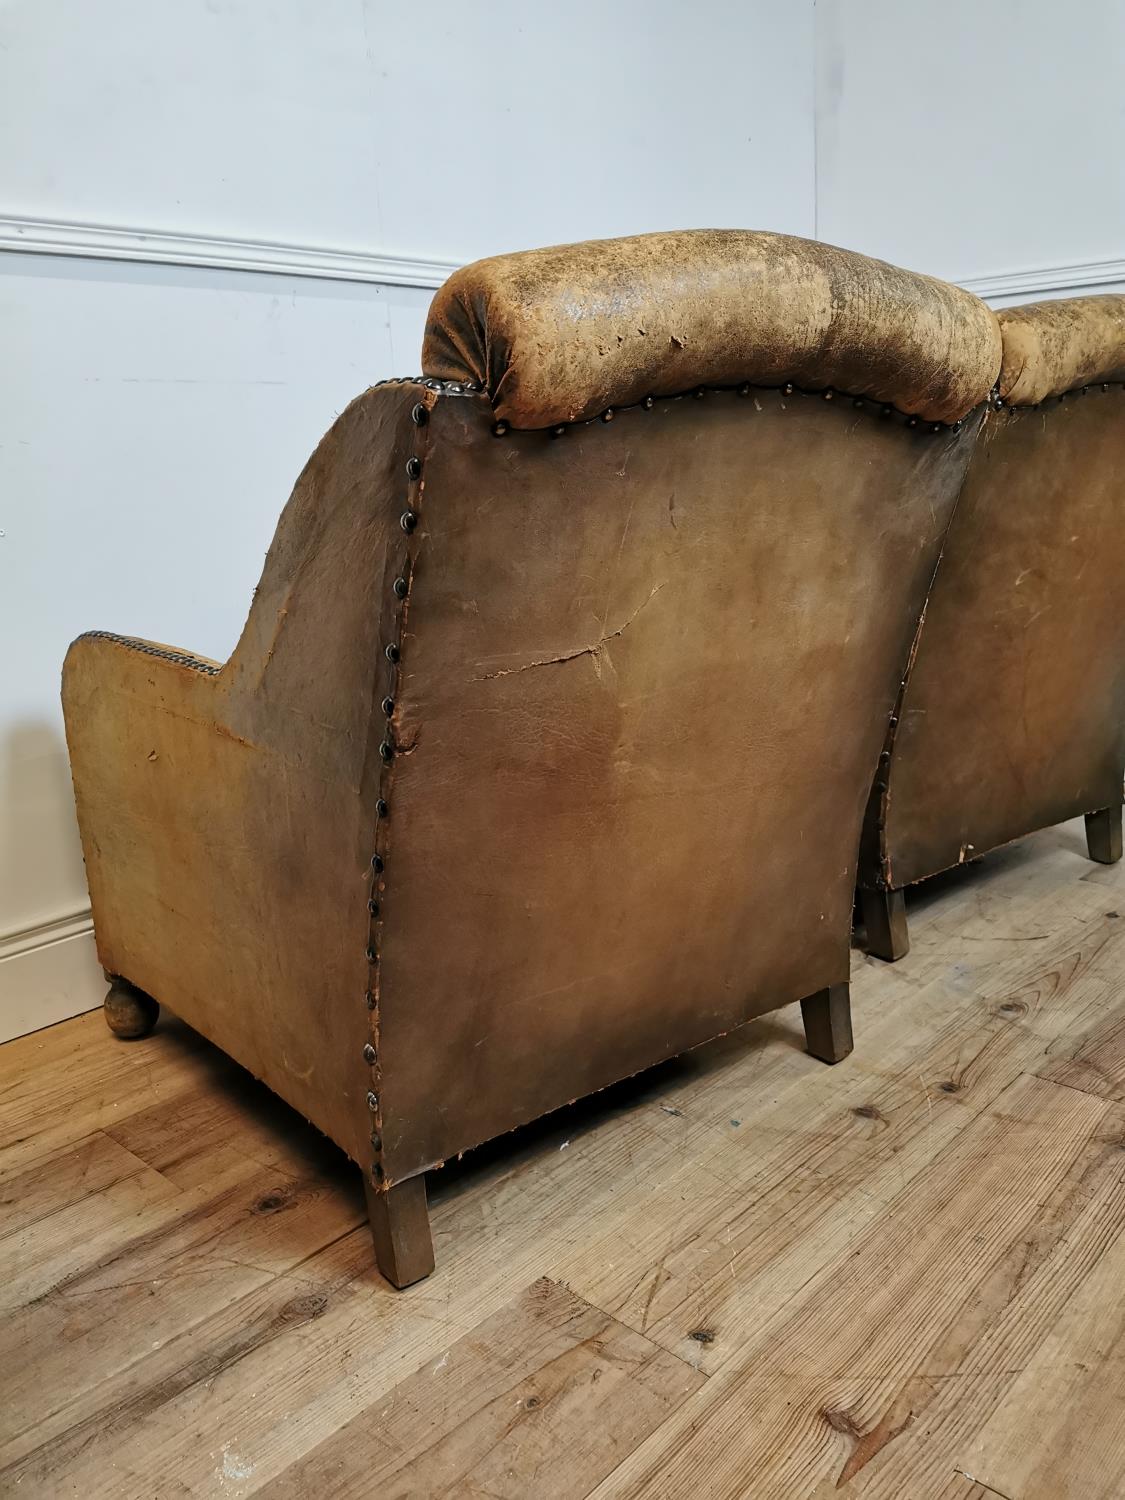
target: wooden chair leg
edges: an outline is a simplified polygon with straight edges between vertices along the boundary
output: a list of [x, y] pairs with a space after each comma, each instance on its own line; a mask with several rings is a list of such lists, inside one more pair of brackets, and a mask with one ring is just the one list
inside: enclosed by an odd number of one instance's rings
[[159, 1014], [159, 1003], [150, 996], [120, 977], [114, 977], [111, 981], [109, 990], [103, 1003], [103, 1012], [108, 1027], [115, 1036], [127, 1039], [137, 1039], [148, 1035], [155, 1027]]
[[888, 962], [898, 961], [909, 952], [910, 944], [903, 890], [876, 890], [862, 889], [861, 900], [867, 952]]
[[1105, 864], [1112, 864], [1121, 860], [1123, 849], [1122, 824], [1122, 806], [1120, 804], [1085, 815], [1085, 827], [1090, 860]]
[[386, 1189], [375, 1189], [365, 1171], [364, 1178], [368, 1212], [378, 1269], [397, 1288], [402, 1289], [430, 1275], [435, 1264], [426, 1195], [425, 1176], [420, 1174]]
[[850, 987], [847, 983], [828, 987], [801, 1001], [807, 1048], [810, 1054], [827, 1063], [834, 1064], [844, 1059], [853, 1049], [853, 1041], [850, 1006]]

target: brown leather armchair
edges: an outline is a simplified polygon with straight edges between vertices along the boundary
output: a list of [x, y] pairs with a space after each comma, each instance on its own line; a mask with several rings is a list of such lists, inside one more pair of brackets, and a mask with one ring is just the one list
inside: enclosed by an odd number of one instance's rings
[[851, 1049], [848, 997], [850, 914], [863, 807], [916, 622], [1000, 357], [994, 319], [967, 293], [833, 248], [765, 233], [701, 232], [657, 235], [500, 257], [460, 271], [434, 299], [419, 377], [369, 389], [342, 414], [311, 457], [282, 516], [242, 637], [227, 664], [96, 631], [70, 648], [63, 693], [78, 808], [111, 1027], [142, 1034], [165, 1002], [331, 1136], [363, 1168], [379, 1266], [400, 1287], [433, 1268], [423, 1173], [451, 1156], [775, 1008], [801, 999], [810, 1051], [831, 1062]]
[[1125, 560], [1125, 296], [1105, 296], [1050, 302], [1001, 311], [1003, 359], [997, 394], [967, 473], [914, 648], [867, 816], [860, 879], [867, 948], [890, 961], [909, 950], [903, 888], [1038, 829], [1085, 813], [1090, 858], [1111, 864], [1122, 856], [1122, 779], [1125, 772], [1125, 624], [1121, 588]]

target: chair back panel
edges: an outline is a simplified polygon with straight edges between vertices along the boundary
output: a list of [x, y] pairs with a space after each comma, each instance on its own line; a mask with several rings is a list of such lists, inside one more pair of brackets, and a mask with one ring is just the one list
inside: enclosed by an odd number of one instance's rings
[[394, 1180], [848, 975], [852, 894], [862, 813], [910, 643], [979, 422], [977, 413], [959, 431], [910, 428], [874, 405], [761, 389], [655, 402], [564, 433], [492, 432], [493, 411], [482, 397], [440, 399], [431, 420], [415, 560], [404, 612], [380, 946], [378, 1023], [385, 1172]]

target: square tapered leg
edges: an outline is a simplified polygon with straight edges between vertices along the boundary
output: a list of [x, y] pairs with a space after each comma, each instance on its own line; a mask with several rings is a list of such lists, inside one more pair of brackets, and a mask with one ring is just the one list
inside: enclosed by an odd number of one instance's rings
[[807, 1048], [810, 1054], [827, 1063], [834, 1064], [844, 1059], [853, 1049], [849, 984], [840, 984], [828, 987], [801, 1001]]
[[402, 1289], [428, 1276], [433, 1270], [435, 1264], [426, 1195], [425, 1176], [420, 1175], [383, 1190], [374, 1187], [365, 1172], [364, 1178], [369, 1218], [379, 1270], [396, 1288]]
[[1120, 804], [1085, 815], [1085, 825], [1089, 857], [1098, 863], [1111, 864], [1121, 861], [1123, 848], [1122, 827], [1122, 807]]
[[900, 890], [876, 890], [862, 889], [861, 902], [866, 939], [866, 952], [889, 962], [897, 961], [909, 952], [910, 944], [905, 907], [904, 891]]

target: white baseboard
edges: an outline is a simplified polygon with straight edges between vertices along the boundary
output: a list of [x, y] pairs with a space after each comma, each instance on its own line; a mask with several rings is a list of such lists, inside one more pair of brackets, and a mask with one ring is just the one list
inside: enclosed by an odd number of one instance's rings
[[[232, 239], [220, 235], [172, 233], [141, 228], [0, 215], [0, 252], [6, 251], [202, 267], [432, 289], [440, 286], [460, 262], [439, 257], [353, 251], [289, 243]], [[984, 299], [1019, 297], [1030, 301], [1043, 294], [1125, 284], [1125, 258], [1014, 269], [960, 278], [960, 284]]]
[[1091, 288], [1125, 284], [1125, 258], [1029, 268], [963, 278], [960, 285], [985, 300], [1012, 297], [1034, 300], [1046, 293], [1069, 292], [1081, 294]]
[[0, 215], [0, 251], [180, 265], [424, 288], [438, 288], [457, 267], [457, 262], [398, 254], [360, 252], [295, 244], [237, 240], [221, 236], [177, 234], [133, 228], [48, 220], [36, 220]]
[[97, 961], [89, 909], [80, 909], [0, 938], [0, 1043], [101, 1006], [106, 990], [105, 978]]

